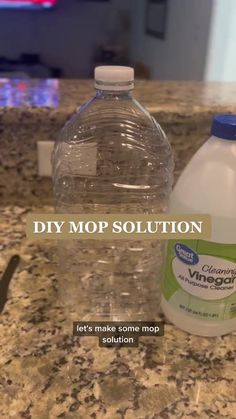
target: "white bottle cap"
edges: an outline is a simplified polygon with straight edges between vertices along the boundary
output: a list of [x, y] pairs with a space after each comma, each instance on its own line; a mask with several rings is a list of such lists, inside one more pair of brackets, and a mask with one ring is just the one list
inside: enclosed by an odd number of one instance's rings
[[100, 66], [95, 68], [95, 88], [103, 90], [113, 90], [117, 91], [128, 90], [132, 90], [134, 87], [134, 69], [130, 67], [120, 66]]

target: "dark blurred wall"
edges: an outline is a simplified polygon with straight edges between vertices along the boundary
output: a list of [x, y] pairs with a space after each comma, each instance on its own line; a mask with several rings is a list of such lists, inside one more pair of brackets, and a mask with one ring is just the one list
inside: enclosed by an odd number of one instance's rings
[[106, 42], [111, 25], [112, 16], [116, 10], [129, 7], [129, 0], [111, 0], [107, 2], [71, 0], [59, 0], [58, 5], [55, 9], [46, 11], [0, 10], [0, 57], [4, 56], [8, 58], [16, 58], [23, 53], [35, 53], [40, 54], [44, 63], [52, 67], [62, 68], [64, 77], [89, 77], [92, 73], [92, 62], [95, 50], [97, 45], [102, 42]]

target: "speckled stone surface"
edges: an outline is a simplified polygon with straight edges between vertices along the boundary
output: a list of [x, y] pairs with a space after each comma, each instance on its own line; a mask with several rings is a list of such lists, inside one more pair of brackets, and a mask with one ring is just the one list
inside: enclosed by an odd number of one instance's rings
[[[193, 119], [200, 115], [208, 113], [218, 113], [227, 111], [231, 113], [235, 112], [236, 106], [236, 82], [231, 82], [227, 83], [211, 82], [181, 81], [143, 81], [137, 80], [135, 84], [135, 97], [152, 113], [158, 113], [162, 119], [163, 114], [170, 122], [182, 120], [182, 118]], [[41, 103], [33, 98], [35, 87], [40, 86], [41, 80], [27, 80], [26, 89], [24, 93], [24, 97], [20, 102], [27, 105], [32, 104], [33, 106], [20, 107], [15, 105], [14, 100], [10, 101], [10, 106], [0, 108], [0, 113], [2, 122], [10, 121], [14, 122], [18, 119], [29, 121], [33, 117], [43, 124], [48, 117], [61, 122], [63, 124], [68, 117], [80, 106], [89, 100], [94, 94], [93, 81], [89, 80], [59, 80], [57, 90], [58, 100], [50, 100], [48, 109], [39, 105]], [[5, 94], [0, 82], [0, 98]], [[58, 107], [51, 106], [58, 102]], [[53, 85], [54, 93], [54, 97], [56, 88]]]
[[[15, 86], [12, 81], [12, 97], [10, 101], [5, 99], [6, 93], [0, 79], [0, 198], [3, 205], [25, 205], [26, 200], [30, 205], [37, 205], [39, 199], [42, 204], [51, 204], [51, 183], [50, 179], [39, 178], [37, 174], [37, 141], [56, 140], [59, 131], [71, 115], [94, 94], [93, 82], [84, 80], [63, 80], [53, 84], [53, 97], [58, 94], [56, 100], [49, 102], [50, 107], [39, 106], [42, 101], [35, 100], [35, 91], [39, 92], [42, 87], [42, 81], [27, 81], [27, 87], [21, 100], [21, 106], [16, 106], [14, 100]], [[236, 113], [236, 83], [171, 82], [145, 81], [137, 81], [136, 85], [135, 96], [158, 121], [166, 132], [173, 147], [175, 158], [175, 172], [176, 178], [196, 151], [209, 135], [212, 116], [219, 113]], [[1, 103], [7, 103], [11, 105], [1, 107]], [[54, 106], [57, 101], [59, 106]], [[9, 85], [7, 92], [9, 96]]]
[[4, 270], [11, 255], [17, 254], [21, 255], [21, 262], [10, 284], [9, 298], [0, 319], [0, 419], [52, 419], [56, 418], [77, 419], [162, 419], [194, 418], [207, 419], [236, 418], [236, 334], [227, 335], [221, 338], [203, 338], [189, 335], [167, 323], [164, 338], [141, 338], [139, 347], [130, 349], [107, 349], [99, 348], [96, 338], [77, 338], [65, 329], [65, 316], [57, 301], [57, 282], [54, 242], [49, 241], [37, 242], [28, 242], [25, 237], [25, 218], [28, 211], [39, 212], [49, 212], [51, 208], [24, 208], [12, 206], [0, 208], [0, 272]]
[[[60, 81], [59, 86], [59, 106], [48, 108], [33, 106], [20, 106], [0, 107], [0, 217], [0, 273], [4, 270], [11, 255], [17, 254], [21, 255], [21, 263], [10, 284], [9, 298], [0, 319], [0, 419], [52, 419], [56, 418], [81, 419], [157, 419], [194, 418], [207, 419], [236, 418], [236, 333], [221, 338], [209, 339], [188, 335], [167, 323], [164, 338], [141, 338], [139, 347], [130, 349], [100, 349], [95, 338], [75, 338], [66, 328], [66, 317], [57, 300], [58, 281], [56, 271], [55, 242], [30, 242], [26, 240], [24, 229], [25, 218], [32, 205], [38, 206], [51, 203], [51, 180], [39, 178], [37, 174], [37, 140], [55, 140], [60, 129], [73, 112], [93, 94], [92, 81]], [[207, 84], [191, 82], [141, 82], [137, 83], [136, 97], [159, 121], [167, 133], [174, 149], [177, 177], [190, 158], [208, 136], [212, 116], [217, 113], [236, 113], [236, 83], [223, 84], [215, 83]], [[27, 103], [35, 85], [35, 81], [30, 82]], [[34, 211], [48, 212], [51, 208], [45, 207]], [[0, 82], [0, 104], [3, 95]]]

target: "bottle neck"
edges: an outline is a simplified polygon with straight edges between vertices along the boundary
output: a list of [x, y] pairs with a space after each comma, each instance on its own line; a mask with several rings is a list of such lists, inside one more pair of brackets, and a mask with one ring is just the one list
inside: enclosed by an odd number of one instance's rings
[[132, 90], [110, 90], [96, 89], [96, 98], [101, 99], [127, 99], [132, 98]]

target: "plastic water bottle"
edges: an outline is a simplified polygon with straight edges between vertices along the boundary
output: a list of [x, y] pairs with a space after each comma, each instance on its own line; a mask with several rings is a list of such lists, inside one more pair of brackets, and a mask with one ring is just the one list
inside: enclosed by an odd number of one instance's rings
[[[91, 220], [93, 214], [140, 214], [162, 213], [166, 211], [172, 183], [172, 173], [173, 165], [171, 148], [163, 130], [132, 96], [134, 85], [134, 69], [127, 67], [105, 66], [95, 68], [95, 81], [96, 95], [71, 118], [62, 131], [53, 153], [53, 180], [56, 211], [62, 213], [91, 214]], [[61, 240], [59, 244], [60, 278], [59, 290], [62, 303], [74, 320], [152, 320], [156, 318], [160, 302], [160, 285], [163, 263], [164, 242], [155, 240], [114, 240], [113, 242], [105, 240]]]

